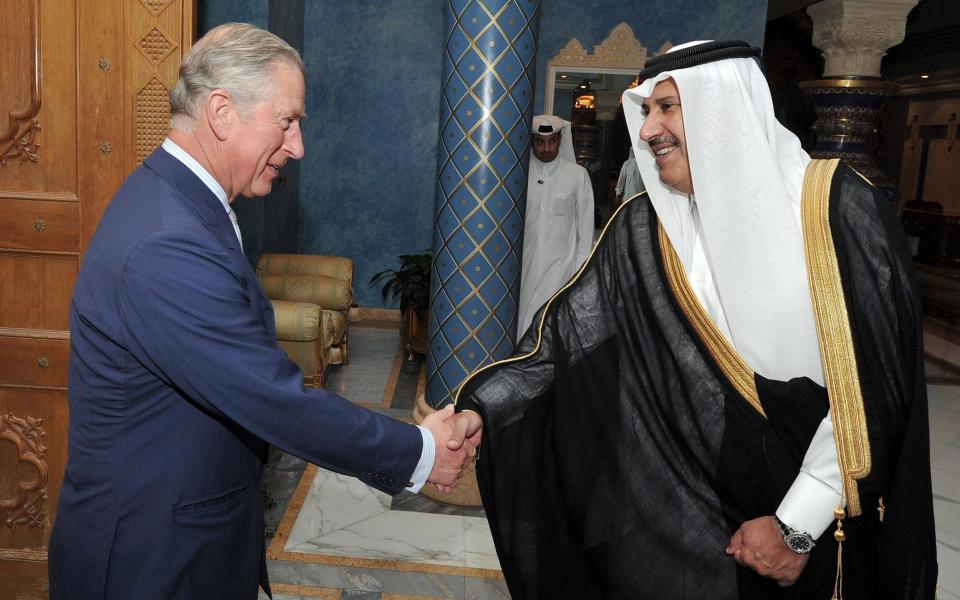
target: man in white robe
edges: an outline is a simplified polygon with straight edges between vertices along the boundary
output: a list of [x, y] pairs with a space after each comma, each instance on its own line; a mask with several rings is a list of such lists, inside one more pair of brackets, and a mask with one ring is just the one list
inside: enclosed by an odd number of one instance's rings
[[628, 158], [622, 165], [615, 190], [616, 195], [617, 205], [624, 200], [628, 200], [646, 189], [640, 176], [633, 148], [631, 145]]
[[552, 115], [541, 115], [533, 118], [532, 128], [530, 165], [528, 180], [520, 296], [518, 307], [518, 338], [526, 331], [538, 309], [573, 275], [588, 256], [592, 244], [594, 225], [594, 198], [588, 172], [575, 161], [569, 122]]

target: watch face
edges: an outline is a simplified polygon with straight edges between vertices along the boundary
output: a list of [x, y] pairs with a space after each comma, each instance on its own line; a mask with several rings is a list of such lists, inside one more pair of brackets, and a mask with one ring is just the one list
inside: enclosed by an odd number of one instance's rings
[[801, 533], [791, 533], [785, 537], [785, 541], [788, 547], [794, 552], [803, 554], [811, 551], [813, 546], [812, 540], [807, 534]]

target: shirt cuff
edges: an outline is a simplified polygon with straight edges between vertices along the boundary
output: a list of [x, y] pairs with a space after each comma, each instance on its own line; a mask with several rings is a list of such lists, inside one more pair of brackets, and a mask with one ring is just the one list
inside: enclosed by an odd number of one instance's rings
[[834, 511], [842, 503], [842, 496], [829, 486], [804, 472], [800, 472], [776, 512], [777, 517], [785, 524], [794, 529], [809, 533], [814, 539], [818, 539], [834, 520]]
[[410, 482], [405, 489], [413, 493], [418, 493], [426, 483], [434, 465], [436, 450], [435, 442], [432, 434], [427, 428], [417, 425], [423, 440], [421, 456], [417, 465], [410, 478]]
[[826, 416], [819, 425], [807, 450], [798, 476], [782, 501], [776, 513], [782, 522], [794, 529], [807, 532], [816, 540], [830, 525], [834, 519], [834, 511], [843, 504], [842, 492], [843, 486], [834, 439], [831, 411]]

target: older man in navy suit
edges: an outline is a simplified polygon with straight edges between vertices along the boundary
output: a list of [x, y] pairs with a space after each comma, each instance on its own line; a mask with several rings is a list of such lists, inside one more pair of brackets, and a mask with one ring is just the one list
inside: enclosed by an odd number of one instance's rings
[[179, 82], [171, 94], [173, 128], [167, 140], [130, 176], [107, 209], [85, 255], [71, 307], [70, 413], [69, 458], [49, 550], [51, 598], [228, 599], [256, 598], [259, 584], [269, 591], [265, 569], [261, 477], [269, 444], [393, 494], [432, 482], [443, 488], [454, 485], [475, 446], [455, 434], [457, 417], [442, 410], [417, 427], [362, 409], [333, 393], [303, 387], [301, 374], [276, 345], [272, 309], [245, 257], [230, 202], [238, 196], [265, 196], [287, 160], [303, 156], [300, 122], [304, 114], [305, 87], [301, 57], [278, 37], [248, 25], [228, 24], [211, 31], [193, 47], [181, 67]]

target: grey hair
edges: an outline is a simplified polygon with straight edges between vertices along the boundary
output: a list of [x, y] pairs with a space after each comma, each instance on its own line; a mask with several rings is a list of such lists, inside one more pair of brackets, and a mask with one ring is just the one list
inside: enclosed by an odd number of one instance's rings
[[302, 59], [298, 52], [287, 43], [272, 33], [244, 23], [227, 23], [211, 30], [193, 45], [180, 66], [178, 81], [169, 94], [174, 127], [185, 124], [185, 117], [199, 119], [201, 104], [209, 92], [215, 89], [222, 89], [229, 92], [241, 114], [245, 116], [249, 107], [268, 98], [272, 90], [273, 70], [277, 64], [285, 64], [297, 68], [304, 75], [305, 69]]

